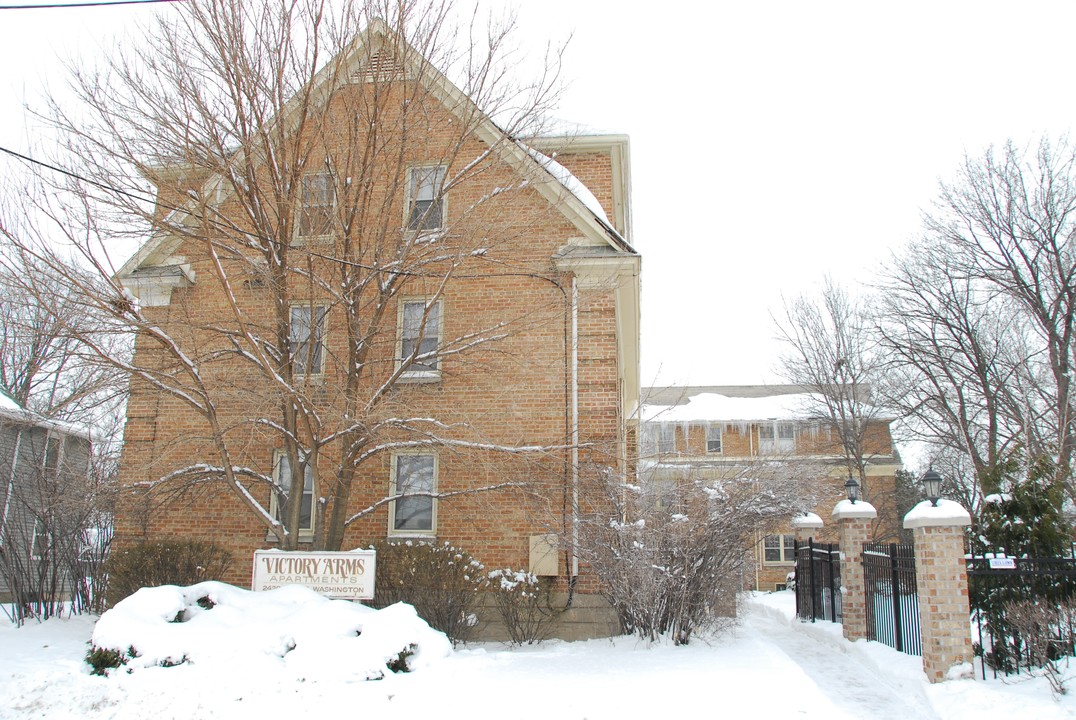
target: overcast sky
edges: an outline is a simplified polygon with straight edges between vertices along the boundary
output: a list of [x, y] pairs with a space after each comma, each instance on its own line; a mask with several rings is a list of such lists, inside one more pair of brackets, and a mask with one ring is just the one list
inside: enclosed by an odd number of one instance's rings
[[[975, 155], [1010, 138], [1024, 146], [1046, 132], [1053, 138], [1069, 132], [1076, 117], [1074, 45], [1076, 2], [811, 2], [803, 0], [632, 3], [624, 0], [519, 0], [524, 45], [539, 51], [546, 40], [572, 36], [564, 60], [569, 86], [559, 117], [604, 131], [631, 135], [634, 245], [643, 255], [643, 384], [724, 384], [774, 382], [778, 346], [771, 315], [780, 313], [784, 299], [815, 290], [826, 273], [843, 283], [868, 282], [878, 265], [917, 233], [921, 208], [928, 208], [940, 178], [951, 177], [965, 152]], [[23, 130], [23, 99], [47, 80], [58, 81], [56, 55], [87, 55], [133, 18], [146, 17], [149, 8], [124, 7], [76, 10], [2, 10], [0, 19], [0, 145], [24, 150], [33, 132]]]

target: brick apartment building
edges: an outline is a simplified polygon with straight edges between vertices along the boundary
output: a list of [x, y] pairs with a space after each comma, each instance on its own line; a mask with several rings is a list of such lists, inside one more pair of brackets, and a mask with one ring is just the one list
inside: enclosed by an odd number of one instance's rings
[[[811, 396], [796, 385], [763, 386], [655, 387], [643, 389], [644, 406], [641, 424], [640, 474], [645, 481], [657, 485], [714, 478], [748, 478], [758, 473], [779, 470], [791, 481], [800, 481], [813, 498], [814, 510], [828, 525], [833, 506], [847, 495], [844, 485], [849, 476], [837, 436], [829, 429], [829, 423], [812, 412]], [[889, 431], [890, 418], [874, 417], [868, 425], [864, 447], [867, 464], [865, 496], [880, 513], [873, 532], [878, 539], [891, 539], [899, 529], [894, 493], [895, 472], [901, 467]], [[794, 566], [793, 533], [790, 517], [772, 533], [754, 532], [749, 550], [754, 560], [744, 585], [759, 590], [782, 589]], [[836, 542], [835, 527], [826, 527], [818, 538]]]
[[[134, 365], [150, 369], [134, 375], [129, 402], [120, 481], [129, 489], [116, 521], [117, 543], [160, 537], [196, 537], [225, 543], [236, 555], [228, 581], [249, 584], [252, 551], [272, 547], [325, 547], [356, 548], [386, 537], [448, 542], [467, 550], [488, 567], [528, 568], [556, 579], [558, 589], [573, 588], [578, 608], [597, 587], [570, 550], [573, 508], [587, 504], [586, 479], [595, 470], [634, 473], [635, 435], [631, 419], [639, 400], [639, 256], [631, 245], [629, 146], [626, 136], [511, 138], [459, 89], [383, 23], [375, 21], [314, 79], [310, 118], [273, 118], [281, 147], [236, 149], [234, 166], [254, 179], [237, 183], [230, 173], [188, 162], [151, 170], [159, 202], [153, 235], [118, 274], [148, 320], [137, 338]], [[268, 208], [277, 236], [265, 238], [249, 229], [247, 188], [287, 152], [306, 163], [292, 199]], [[297, 519], [299, 532], [282, 535], [282, 521]]]

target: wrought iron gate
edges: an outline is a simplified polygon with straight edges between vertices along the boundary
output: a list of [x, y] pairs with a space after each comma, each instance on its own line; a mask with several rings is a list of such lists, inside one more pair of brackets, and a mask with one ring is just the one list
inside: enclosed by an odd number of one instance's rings
[[796, 594], [797, 614], [801, 619], [814, 621], [820, 619], [840, 623], [842, 618], [841, 607], [840, 553], [838, 544], [815, 543], [812, 539], [806, 543], [796, 543], [794, 547], [796, 560]]
[[917, 587], [915, 575], [914, 546], [910, 544], [865, 543], [863, 552], [866, 610], [866, 632], [868, 639], [882, 642], [900, 651], [914, 655], [922, 655]]

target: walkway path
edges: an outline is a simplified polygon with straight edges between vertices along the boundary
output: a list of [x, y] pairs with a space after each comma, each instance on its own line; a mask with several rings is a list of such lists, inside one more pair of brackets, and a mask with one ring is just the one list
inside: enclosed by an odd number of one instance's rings
[[[785, 654], [837, 707], [856, 717], [884, 720], [937, 719], [920, 682], [913, 679], [918, 667], [918, 657], [901, 657], [883, 672], [866, 654], [849, 647], [839, 640], [840, 626], [831, 623], [791, 624], [763, 608], [755, 607], [748, 612], [744, 626], [744, 632], [757, 635]], [[902, 676], [914, 676], [902, 682]]]

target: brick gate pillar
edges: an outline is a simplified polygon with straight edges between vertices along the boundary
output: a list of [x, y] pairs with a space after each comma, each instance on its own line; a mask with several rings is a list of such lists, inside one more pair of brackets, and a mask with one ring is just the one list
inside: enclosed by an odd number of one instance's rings
[[913, 530], [923, 669], [929, 681], [933, 683], [946, 679], [954, 670], [959, 676], [971, 671], [962, 667], [971, 661], [972, 653], [969, 619], [970, 612], [963, 528], [971, 524], [970, 515], [961, 505], [941, 498], [936, 508], [928, 501], [921, 502], [904, 517], [904, 528]]
[[877, 515], [877, 511], [871, 504], [864, 501], [854, 502], [843, 500], [834, 507], [832, 518], [838, 522], [841, 559], [841, 574], [842, 628], [844, 637], [850, 640], [866, 638], [866, 606], [864, 572], [862, 558], [864, 544], [869, 539], [871, 522]]
[[798, 543], [802, 544], [817, 536], [819, 532], [824, 526], [822, 519], [816, 514], [812, 512], [808, 512], [793, 518], [791, 523], [795, 533], [795, 538]]

